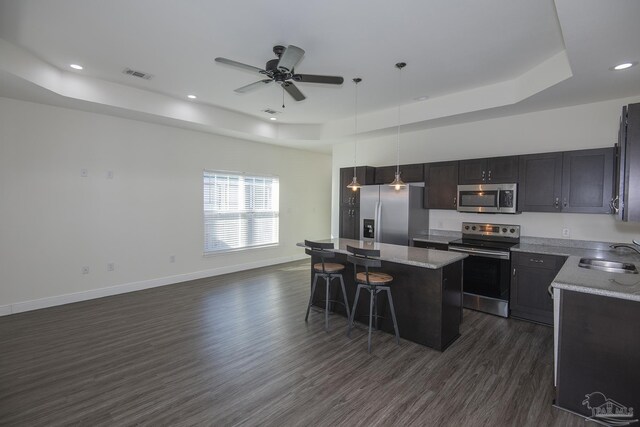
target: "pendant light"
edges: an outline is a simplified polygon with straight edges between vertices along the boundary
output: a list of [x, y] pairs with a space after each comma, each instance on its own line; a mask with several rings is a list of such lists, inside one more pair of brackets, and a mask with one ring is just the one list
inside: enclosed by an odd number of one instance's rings
[[358, 113], [358, 92], [357, 85], [363, 80], [360, 78], [354, 78], [353, 81], [355, 84], [355, 122], [354, 156], [354, 160], [353, 177], [351, 183], [346, 187], [355, 192], [360, 188], [361, 188], [361, 184], [358, 182], [356, 174], [356, 159], [357, 149], [358, 127], [357, 117]]
[[389, 186], [394, 187], [395, 190], [399, 190], [405, 188], [406, 184], [402, 180], [400, 176], [401, 173], [399, 167], [400, 138], [400, 127], [401, 123], [400, 118], [401, 101], [402, 97], [401, 84], [401, 71], [407, 64], [403, 62], [400, 62], [395, 65], [399, 70], [398, 77], [398, 116], [397, 139], [397, 165], [396, 169], [395, 178], [392, 183], [389, 184]]

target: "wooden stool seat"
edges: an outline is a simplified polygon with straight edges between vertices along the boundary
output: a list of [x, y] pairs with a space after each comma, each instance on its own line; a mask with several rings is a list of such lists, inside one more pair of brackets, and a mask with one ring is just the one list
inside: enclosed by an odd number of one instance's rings
[[[345, 266], [341, 264], [337, 263], [326, 263], [325, 261], [324, 266], [324, 270], [328, 273], [335, 273], [344, 270]], [[323, 264], [321, 263], [316, 263], [313, 267], [315, 272], [323, 273]]]
[[389, 283], [393, 281], [393, 277], [388, 274], [380, 272], [368, 272], [368, 283], [367, 280], [367, 273], [361, 272], [356, 274], [356, 279], [359, 283], [363, 283], [365, 284], [369, 283], [374, 285], [385, 284]]

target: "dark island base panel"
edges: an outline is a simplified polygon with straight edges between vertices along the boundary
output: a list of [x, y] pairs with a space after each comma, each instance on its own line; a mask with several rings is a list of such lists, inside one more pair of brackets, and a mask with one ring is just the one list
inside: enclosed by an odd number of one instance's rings
[[592, 408], [601, 406], [606, 412], [608, 399], [613, 412], [620, 405], [634, 410], [633, 420], [640, 418], [640, 302], [563, 290], [561, 297], [559, 335], [558, 373], [556, 393], [556, 406], [584, 416], [592, 416]]
[[[380, 270], [393, 276], [395, 281], [390, 285], [395, 308], [400, 337], [442, 352], [460, 336], [459, 329], [462, 317], [462, 260], [438, 269], [431, 269], [390, 262], [382, 261], [382, 266]], [[352, 309], [356, 291], [353, 266], [347, 262], [346, 255], [338, 253], [334, 260], [347, 266], [343, 272], [348, 301]], [[378, 296], [378, 314], [383, 317], [378, 320], [379, 330], [394, 334], [393, 324], [386, 295], [383, 291]], [[369, 292], [361, 290], [355, 320], [368, 325]], [[314, 306], [324, 308], [325, 291], [324, 280], [319, 278], [314, 297]], [[334, 280], [330, 300], [343, 301], [338, 278]], [[342, 304], [330, 304], [332, 310], [346, 317], [346, 311]], [[319, 262], [319, 259], [312, 258], [313, 263]], [[313, 271], [310, 276], [313, 280]]]

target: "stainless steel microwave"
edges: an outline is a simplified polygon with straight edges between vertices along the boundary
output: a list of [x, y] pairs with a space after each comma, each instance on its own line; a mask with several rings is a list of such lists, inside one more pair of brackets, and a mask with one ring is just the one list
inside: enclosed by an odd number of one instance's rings
[[457, 190], [457, 211], [462, 212], [491, 213], [506, 213], [513, 214], [518, 213], [517, 208], [517, 184], [513, 183], [507, 184], [488, 184], [466, 185], [458, 185]]

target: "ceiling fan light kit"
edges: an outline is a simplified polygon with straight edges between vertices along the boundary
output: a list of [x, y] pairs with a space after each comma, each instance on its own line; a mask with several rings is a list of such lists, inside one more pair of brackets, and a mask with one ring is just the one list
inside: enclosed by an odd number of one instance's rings
[[304, 95], [293, 82], [341, 85], [344, 81], [343, 77], [307, 74], [296, 74], [294, 68], [300, 61], [306, 52], [302, 49], [293, 45], [286, 47], [279, 45], [273, 46], [273, 51], [277, 58], [268, 61], [263, 69], [221, 57], [214, 58], [216, 62], [232, 66], [247, 71], [265, 76], [266, 78], [234, 90], [238, 93], [246, 93], [275, 82], [281, 85], [283, 89], [296, 101], [301, 101], [307, 98]]

